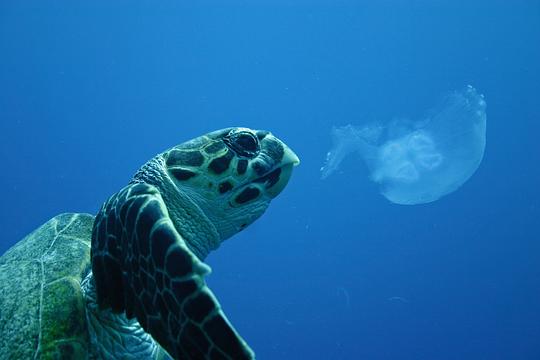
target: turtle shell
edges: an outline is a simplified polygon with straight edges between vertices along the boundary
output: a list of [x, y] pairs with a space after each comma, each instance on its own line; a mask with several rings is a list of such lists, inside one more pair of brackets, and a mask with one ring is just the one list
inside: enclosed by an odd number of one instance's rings
[[61, 214], [50, 220], [15, 245], [0, 258], [0, 359], [53, 358], [72, 359], [83, 359], [88, 357], [89, 341], [85, 312], [85, 303], [80, 283], [90, 269], [90, 243], [94, 216], [87, 214]]

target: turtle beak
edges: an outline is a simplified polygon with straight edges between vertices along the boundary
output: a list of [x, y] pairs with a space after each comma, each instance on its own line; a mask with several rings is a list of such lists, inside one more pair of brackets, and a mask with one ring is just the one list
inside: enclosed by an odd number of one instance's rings
[[297, 166], [301, 163], [299, 158], [287, 145], [283, 144], [284, 148], [284, 155], [283, 160], [282, 162], [286, 164], [292, 164], [292, 166]]
[[293, 168], [300, 164], [300, 161], [297, 155], [285, 144], [276, 138], [275, 140], [278, 141], [283, 148], [283, 156], [280, 162], [277, 164], [272, 172], [275, 176], [277, 178], [273, 185], [267, 188], [266, 192], [271, 198], [275, 198], [285, 187], [288, 183], [292, 174]]

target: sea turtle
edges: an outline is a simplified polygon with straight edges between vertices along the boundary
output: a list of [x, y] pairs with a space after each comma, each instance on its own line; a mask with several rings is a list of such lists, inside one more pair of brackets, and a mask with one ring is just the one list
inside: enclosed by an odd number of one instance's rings
[[281, 193], [299, 159], [286, 145], [267, 131], [257, 131], [244, 128], [228, 128], [210, 133], [174, 147], [156, 156], [140, 168], [128, 185], [106, 201], [95, 218], [87, 214], [64, 214], [56, 216], [16, 244], [0, 258], [0, 359], [46, 358], [103, 359], [155, 359], [170, 356], [177, 359], [252, 359], [255, 355], [230, 324], [204, 280], [210, 269], [203, 261], [210, 251], [217, 248], [221, 242], [243, 229], [263, 214], [272, 199]]

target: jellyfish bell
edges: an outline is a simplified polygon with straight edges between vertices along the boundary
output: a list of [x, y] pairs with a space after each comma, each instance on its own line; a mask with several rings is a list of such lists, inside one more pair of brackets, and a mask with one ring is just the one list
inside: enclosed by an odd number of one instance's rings
[[379, 124], [359, 127], [349, 125], [332, 129], [333, 149], [328, 153], [327, 162], [322, 169], [324, 178], [328, 177], [338, 168], [342, 161], [348, 154], [357, 152], [368, 166], [371, 179], [379, 185], [381, 193], [393, 203], [410, 205], [432, 202], [456, 190], [474, 174], [482, 160], [486, 142], [486, 101], [473, 87], [469, 86], [463, 90], [451, 93], [440, 106], [430, 111], [431, 116], [415, 122], [407, 120], [395, 120], [384, 126]]

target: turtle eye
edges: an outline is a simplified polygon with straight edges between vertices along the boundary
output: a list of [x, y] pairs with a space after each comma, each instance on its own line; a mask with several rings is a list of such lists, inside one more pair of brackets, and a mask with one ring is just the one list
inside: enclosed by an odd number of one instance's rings
[[255, 157], [258, 153], [260, 149], [259, 141], [255, 135], [250, 132], [244, 131], [237, 132], [232, 132], [225, 136], [223, 140], [227, 146], [240, 156], [251, 158]]

